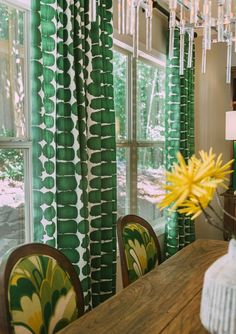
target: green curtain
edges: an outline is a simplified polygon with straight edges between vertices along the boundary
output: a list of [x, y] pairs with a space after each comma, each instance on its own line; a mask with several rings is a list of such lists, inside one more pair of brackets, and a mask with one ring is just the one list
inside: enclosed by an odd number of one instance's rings
[[[188, 34], [185, 35], [185, 47], [184, 70], [184, 75], [180, 76], [179, 73], [179, 51], [180, 47], [179, 42], [179, 30], [175, 29], [174, 50], [174, 56], [171, 60], [167, 58], [166, 75], [166, 97], [165, 120], [165, 153], [166, 169], [171, 170], [173, 163], [177, 161], [176, 154], [179, 150], [187, 161], [192, 154], [194, 154], [194, 77], [195, 55], [193, 51], [193, 64], [192, 68], [187, 68], [188, 48]], [[165, 211], [166, 220], [165, 243], [165, 252], [167, 257], [172, 255], [185, 246], [195, 240], [195, 231], [193, 221], [176, 212], [172, 213]]]
[[56, 247], [62, 251], [74, 265], [82, 284], [87, 309], [95, 306], [115, 293], [116, 261], [116, 164], [114, 103], [113, 99], [112, 48], [112, 0], [100, 0], [98, 6], [97, 22], [89, 24], [88, 0], [32, 0], [32, 125], [33, 147], [33, 189], [34, 205], [33, 210], [35, 239]]

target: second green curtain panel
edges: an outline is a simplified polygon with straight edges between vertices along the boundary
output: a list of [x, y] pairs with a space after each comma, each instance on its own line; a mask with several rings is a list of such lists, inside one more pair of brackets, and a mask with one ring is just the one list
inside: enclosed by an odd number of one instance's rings
[[[188, 48], [188, 36], [186, 33], [185, 40], [184, 75], [179, 75], [179, 55], [180, 51], [179, 38], [179, 30], [175, 29], [174, 52], [174, 57], [171, 59], [167, 58], [166, 73], [166, 99], [165, 122], [165, 144], [166, 169], [170, 170], [176, 160], [176, 154], [179, 150], [187, 161], [194, 153], [194, 76], [195, 56], [193, 53], [193, 64], [192, 68], [187, 68]], [[171, 256], [186, 245], [195, 240], [195, 235], [194, 222], [187, 218], [175, 212], [174, 213], [166, 212], [165, 252], [167, 257]]]
[[99, 0], [97, 23], [89, 24], [88, 0], [32, 0], [32, 58], [33, 108], [32, 112], [33, 154], [33, 183], [35, 239], [59, 248], [73, 262], [82, 283], [87, 309], [97, 305], [115, 292], [116, 257], [116, 162], [115, 139], [115, 121], [113, 95], [112, 52], [112, 0]]

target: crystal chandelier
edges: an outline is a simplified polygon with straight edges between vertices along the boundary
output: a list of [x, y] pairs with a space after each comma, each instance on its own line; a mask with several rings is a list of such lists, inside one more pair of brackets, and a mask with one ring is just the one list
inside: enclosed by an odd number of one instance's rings
[[[188, 68], [192, 68], [192, 61], [194, 37], [194, 31], [201, 30], [203, 35], [202, 44], [202, 73], [206, 73], [206, 61], [207, 51], [211, 49], [212, 43], [223, 42], [227, 44], [227, 49], [226, 83], [230, 83], [231, 79], [232, 44], [234, 41], [234, 49], [236, 53], [236, 17], [233, 13], [232, 6], [234, 1], [230, 0], [161, 0], [160, 2], [168, 5], [169, 11], [169, 58], [172, 59], [174, 54], [174, 31], [178, 26], [180, 34], [180, 60], [179, 69], [181, 76], [184, 71], [184, 37], [186, 33], [189, 35], [188, 44]], [[135, 58], [138, 58], [139, 42], [139, 18], [141, 10], [145, 12], [146, 30], [146, 48], [149, 52], [152, 48], [152, 29], [153, 7], [159, 0], [113, 0], [118, 2], [118, 32], [121, 34], [133, 35], [133, 53]], [[97, 0], [90, 0], [90, 21], [96, 21], [96, 12]], [[217, 5], [218, 14], [216, 18], [212, 16], [212, 3]]]

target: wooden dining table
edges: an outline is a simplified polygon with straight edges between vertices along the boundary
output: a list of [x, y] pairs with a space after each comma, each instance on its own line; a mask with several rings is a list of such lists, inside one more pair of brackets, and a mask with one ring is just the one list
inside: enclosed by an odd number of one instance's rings
[[227, 252], [228, 243], [224, 241], [210, 240], [197, 240], [183, 249], [150, 272], [139, 279], [108, 300], [92, 310], [60, 331], [60, 334], [117, 334], [149, 334], [156, 333], [185, 334], [190, 333], [199, 334], [208, 333], [201, 324], [199, 316], [201, 295], [204, 273], [207, 269], [214, 261]]

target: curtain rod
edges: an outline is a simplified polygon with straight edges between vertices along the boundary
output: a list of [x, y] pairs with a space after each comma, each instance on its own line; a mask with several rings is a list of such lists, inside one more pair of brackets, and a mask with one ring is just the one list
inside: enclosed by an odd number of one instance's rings
[[[156, 1], [154, 1], [153, 4], [153, 8], [155, 8], [164, 15], [168, 18], [168, 21], [170, 16], [170, 15], [168, 10], [164, 8]], [[194, 32], [194, 37], [196, 38], [198, 36], [196, 32]], [[175, 18], [177, 19], [175, 20], [180, 21], [178, 17]]]

